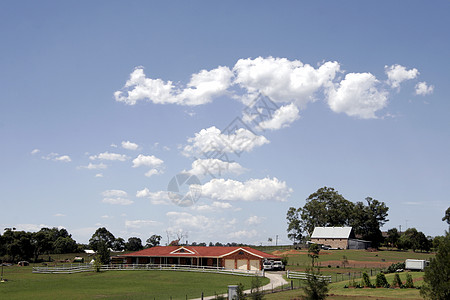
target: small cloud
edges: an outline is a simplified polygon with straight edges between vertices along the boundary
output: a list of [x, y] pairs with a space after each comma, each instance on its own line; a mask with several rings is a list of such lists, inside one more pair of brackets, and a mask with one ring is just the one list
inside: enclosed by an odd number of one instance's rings
[[403, 66], [397, 64], [395, 65], [389, 66], [385, 66], [385, 73], [387, 74], [388, 78], [388, 84], [393, 88], [399, 88], [401, 83], [404, 81], [414, 79], [419, 75], [419, 71], [415, 68], [408, 70]]
[[94, 176], [97, 178], [101, 178], [104, 177], [102, 173], [98, 173]]
[[71, 158], [67, 155], [60, 155], [57, 153], [52, 152], [52, 153], [49, 154], [45, 156], [42, 156], [42, 159], [55, 161], [70, 162], [71, 162]]
[[33, 149], [31, 152], [32, 155], [34, 155], [40, 152], [40, 150], [38, 149]]
[[139, 147], [139, 145], [135, 143], [128, 141], [122, 141], [121, 145], [122, 147], [123, 148], [129, 150], [137, 150]]
[[434, 86], [432, 85], [428, 86], [426, 82], [418, 82], [415, 87], [415, 91], [416, 95], [420, 95], [424, 96], [430, 94], [432, 94], [434, 90]]
[[126, 192], [122, 190], [107, 190], [103, 192], [102, 193], [103, 198], [104, 197], [102, 201], [103, 203], [115, 205], [129, 205], [135, 202], [131, 201], [133, 200], [128, 199], [128, 196]]
[[248, 218], [245, 222], [246, 224], [251, 225], [255, 225], [260, 224], [267, 218], [255, 216], [252, 216]]
[[52, 216], [56, 217], [65, 217], [66, 215], [61, 213], [57, 213]]
[[114, 153], [110, 153], [106, 151], [106, 152], [95, 155], [88, 157], [92, 160], [96, 160], [97, 159], [101, 160], [120, 161], [124, 161], [130, 158], [126, 155]]
[[113, 143], [114, 144], [109, 145], [114, 148], [115, 148], [119, 147], [117, 145]]

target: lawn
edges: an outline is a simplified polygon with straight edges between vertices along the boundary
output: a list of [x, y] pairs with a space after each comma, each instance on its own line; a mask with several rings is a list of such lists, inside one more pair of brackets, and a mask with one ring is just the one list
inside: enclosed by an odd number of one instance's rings
[[[409, 300], [421, 299], [418, 289], [378, 288], [345, 288], [344, 285], [349, 285], [349, 280], [330, 284], [329, 296], [327, 299], [335, 300], [348, 299], [381, 299], [385, 300], [392, 299], [411, 299]], [[294, 290], [266, 295], [264, 299], [271, 300], [284, 300], [299, 299], [303, 294], [302, 290]], [[411, 272], [415, 286], [421, 286], [422, 282], [423, 272]], [[387, 282], [392, 283], [394, 274], [386, 274]], [[406, 279], [406, 272], [400, 273], [400, 277], [404, 283]], [[375, 283], [375, 275], [371, 279], [372, 283]], [[359, 283], [361, 279], [355, 281]]]
[[[31, 274], [31, 267], [6, 267], [4, 276], [8, 281], [0, 284], [0, 299], [94, 299], [98, 298], [121, 299], [187, 299], [200, 297], [203, 291], [205, 296], [210, 295], [226, 293], [228, 285], [242, 283], [247, 288], [251, 287], [252, 278], [248, 277], [219, 274], [188, 272], [162, 271], [109, 271], [97, 273], [91, 272], [72, 274]], [[263, 277], [262, 284], [266, 284], [270, 281]]]

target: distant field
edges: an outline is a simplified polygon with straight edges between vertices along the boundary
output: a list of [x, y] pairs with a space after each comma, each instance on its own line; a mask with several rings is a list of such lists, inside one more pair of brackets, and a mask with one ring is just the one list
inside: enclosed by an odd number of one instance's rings
[[[95, 299], [99, 298], [118, 299], [172, 299], [181, 299], [201, 297], [202, 292], [207, 295], [227, 293], [227, 285], [243, 283], [246, 288], [251, 288], [251, 277], [204, 273], [164, 271], [109, 271], [97, 273], [91, 272], [72, 274], [31, 274], [31, 267], [4, 267], [4, 277], [9, 280], [5, 283], [0, 283], [0, 299]], [[266, 285], [269, 281], [265, 278], [261, 282]]]

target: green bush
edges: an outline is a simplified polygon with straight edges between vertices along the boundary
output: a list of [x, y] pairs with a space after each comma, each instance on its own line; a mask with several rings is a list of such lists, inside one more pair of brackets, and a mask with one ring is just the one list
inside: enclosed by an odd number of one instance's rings
[[389, 288], [390, 286], [384, 274], [382, 273], [378, 273], [376, 277], [376, 287], [382, 287]]
[[407, 273], [406, 277], [406, 281], [404, 285], [407, 288], [414, 288], [414, 285], [412, 277], [410, 273]]
[[371, 287], [373, 286], [367, 273], [365, 272], [364, 271], [362, 278], [362, 286], [367, 287]]
[[392, 273], [396, 272], [396, 270], [400, 269], [404, 269], [405, 267], [405, 262], [401, 262], [397, 263], [394, 263], [392, 264], [387, 268], [382, 271], [387, 274], [388, 273]]
[[393, 287], [402, 287], [402, 285], [403, 285], [399, 275], [397, 272], [394, 276], [394, 278], [392, 284]]

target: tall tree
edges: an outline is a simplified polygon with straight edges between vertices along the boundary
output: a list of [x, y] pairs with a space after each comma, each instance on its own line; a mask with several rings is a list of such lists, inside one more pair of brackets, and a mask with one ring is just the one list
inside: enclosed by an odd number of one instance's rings
[[387, 237], [385, 243], [386, 241], [387, 246], [398, 248], [398, 241], [400, 237], [400, 235], [397, 229], [396, 228], [392, 228], [387, 231]]
[[89, 241], [89, 246], [90, 246], [92, 250], [97, 251], [99, 243], [101, 242], [105, 243], [108, 248], [112, 248], [115, 238], [113, 234], [106, 229], [105, 227], [101, 227], [96, 230]]
[[128, 240], [127, 244], [126, 242], [126, 250], [129, 251], [137, 251], [142, 249], [143, 248], [141, 239], [136, 237], [130, 237]]
[[153, 234], [151, 237], [146, 240], [146, 246], [147, 248], [154, 247], [160, 245], [160, 242], [162, 238], [160, 235]]
[[448, 207], [443, 218], [442, 217], [442, 221], [446, 221], [448, 225], [449, 224], [450, 226], [450, 207]]
[[302, 220], [300, 218], [300, 214], [301, 208], [297, 209], [293, 207], [290, 207], [287, 213], [286, 219], [287, 219], [288, 226], [287, 230], [288, 234], [288, 238], [292, 240], [294, 244], [302, 239], [302, 235], [303, 229], [301, 225], [302, 224]]
[[435, 258], [431, 258], [429, 267], [425, 267], [424, 283], [419, 293], [426, 299], [430, 299], [445, 300], [450, 299], [450, 234], [447, 232], [445, 237], [439, 246], [438, 251]]
[[371, 241], [373, 247], [378, 247], [381, 243], [383, 239], [380, 228], [388, 221], [387, 217], [389, 208], [384, 203], [370, 197], [365, 198], [367, 205], [365, 205], [361, 202], [357, 202], [354, 206], [350, 224], [351, 224], [356, 234], [361, 234], [363, 239]]
[[319, 189], [308, 197], [304, 206], [301, 210], [302, 226], [310, 235], [316, 226], [348, 226], [350, 223], [350, 218], [354, 204], [346, 199], [333, 188], [324, 187]]
[[119, 237], [114, 240], [112, 248], [115, 251], [121, 251], [125, 250], [125, 242], [123, 238]]

